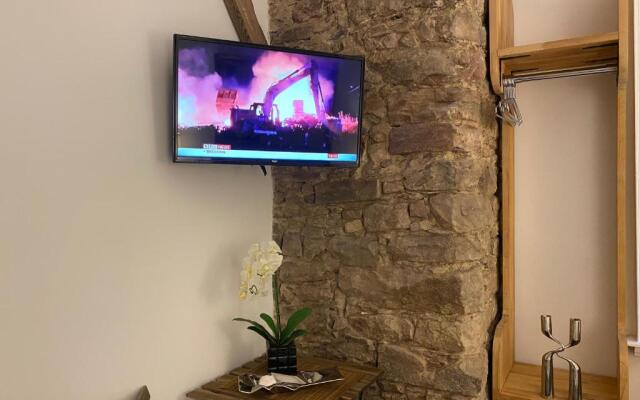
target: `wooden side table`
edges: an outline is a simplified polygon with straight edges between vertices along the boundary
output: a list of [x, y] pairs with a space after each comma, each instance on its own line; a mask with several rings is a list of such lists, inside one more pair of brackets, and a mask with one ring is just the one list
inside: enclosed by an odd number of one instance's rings
[[256, 400], [357, 400], [362, 398], [363, 390], [375, 381], [382, 371], [376, 368], [318, 358], [306, 357], [298, 357], [298, 370], [311, 371], [336, 367], [343, 376], [344, 380], [301, 389], [294, 392], [285, 391], [274, 393], [263, 390], [250, 394], [243, 394], [238, 391], [238, 376], [247, 373], [266, 374], [266, 361], [264, 357], [260, 357], [222, 376], [187, 394], [188, 398], [196, 400], [233, 400], [237, 399]]

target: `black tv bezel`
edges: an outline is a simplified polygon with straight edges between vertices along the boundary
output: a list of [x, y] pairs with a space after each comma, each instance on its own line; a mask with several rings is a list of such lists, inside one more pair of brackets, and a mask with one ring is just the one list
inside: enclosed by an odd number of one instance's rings
[[[341, 55], [317, 51], [296, 49], [287, 47], [256, 44], [221, 39], [209, 38], [179, 34], [174, 34], [173, 49], [173, 137], [172, 141], [173, 147], [173, 162], [188, 164], [216, 164], [281, 166], [301, 166], [346, 167], [355, 168], [360, 165], [361, 157], [361, 148], [363, 112], [365, 60], [363, 56]], [[361, 92], [359, 102], [357, 149], [357, 158], [355, 162], [287, 160], [259, 159], [224, 158], [212, 158], [178, 157], [177, 152], [177, 140], [178, 84], [178, 44], [179, 40], [186, 40], [253, 48], [278, 51], [296, 54], [308, 55], [340, 59], [356, 60], [361, 62], [361, 79], [360, 84]]]

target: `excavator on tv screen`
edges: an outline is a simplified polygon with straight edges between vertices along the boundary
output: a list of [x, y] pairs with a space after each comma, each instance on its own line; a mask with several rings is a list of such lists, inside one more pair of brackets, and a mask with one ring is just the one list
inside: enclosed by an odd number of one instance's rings
[[324, 107], [324, 101], [320, 85], [317, 66], [313, 60], [306, 64], [272, 85], [267, 90], [262, 103], [253, 103], [249, 109], [242, 109], [237, 107], [231, 108], [231, 126], [245, 133], [275, 134], [277, 128], [282, 126], [278, 106], [274, 102], [277, 96], [299, 81], [309, 76], [311, 89], [313, 95], [318, 122], [326, 124], [326, 113]]

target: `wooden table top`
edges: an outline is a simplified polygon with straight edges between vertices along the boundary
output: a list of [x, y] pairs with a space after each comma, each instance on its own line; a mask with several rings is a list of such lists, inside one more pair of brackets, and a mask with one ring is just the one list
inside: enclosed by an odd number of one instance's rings
[[357, 400], [361, 392], [369, 385], [375, 381], [382, 371], [376, 368], [318, 358], [298, 357], [298, 369], [304, 371], [311, 371], [332, 368], [337, 368], [343, 376], [344, 380], [300, 389], [294, 392], [286, 391], [275, 393], [263, 390], [250, 394], [243, 394], [238, 391], [238, 376], [248, 373], [261, 374], [266, 374], [266, 361], [264, 355], [218, 378], [187, 394], [190, 399], [199, 400], [227, 400], [244, 399], [261, 400], [265, 399], [274, 400], [278, 399], [295, 400]]

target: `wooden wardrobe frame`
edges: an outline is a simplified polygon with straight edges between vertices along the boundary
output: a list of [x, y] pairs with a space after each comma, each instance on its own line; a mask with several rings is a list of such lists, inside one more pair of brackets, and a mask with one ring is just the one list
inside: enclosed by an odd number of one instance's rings
[[[489, 0], [490, 62], [490, 73], [493, 90], [498, 95], [502, 94], [502, 78], [520, 70], [534, 70], [538, 72], [562, 71], [596, 66], [617, 61], [618, 71], [617, 94], [617, 182], [616, 205], [617, 231], [617, 335], [618, 339], [617, 358], [617, 374], [615, 378], [583, 374], [583, 391], [585, 400], [628, 400], [628, 353], [625, 326], [625, 277], [627, 256], [626, 229], [626, 206], [625, 197], [627, 190], [626, 149], [627, 143], [627, 88], [630, 44], [632, 9], [631, 0], [618, 0], [618, 32], [558, 41], [519, 46], [513, 45], [513, 8], [511, 0]], [[540, 393], [540, 366], [515, 363], [515, 252], [514, 143], [515, 128], [503, 121], [501, 125], [501, 228], [502, 250], [501, 264], [502, 278], [502, 315], [494, 334], [492, 357], [492, 392], [494, 400], [542, 400]], [[556, 380], [556, 399], [567, 398], [568, 377], [565, 371], [557, 370], [555, 374]]]

